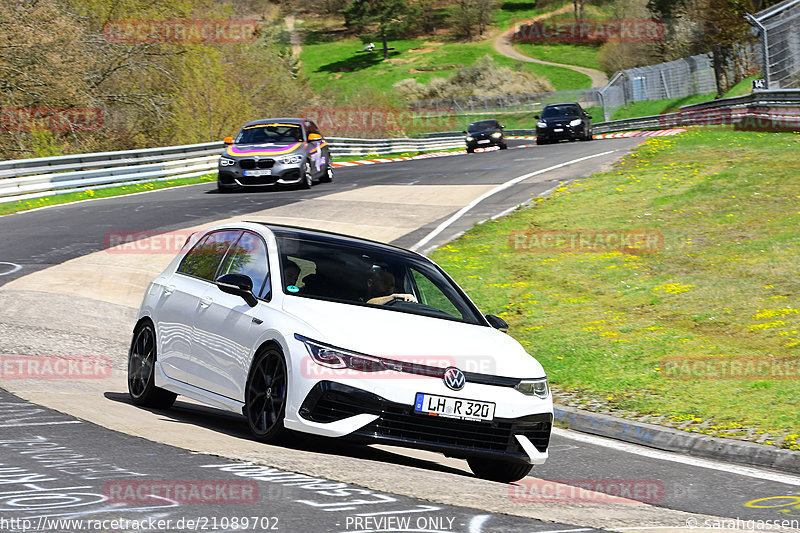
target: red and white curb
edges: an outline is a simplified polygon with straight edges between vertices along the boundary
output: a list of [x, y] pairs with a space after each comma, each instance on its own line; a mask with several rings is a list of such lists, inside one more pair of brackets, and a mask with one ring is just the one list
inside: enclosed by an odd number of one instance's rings
[[[415, 156], [406, 156], [368, 159], [344, 162], [336, 162], [332, 163], [332, 167], [337, 168], [386, 163], [413, 160], [432, 158], [466, 154], [466, 150], [458, 150], [449, 152], [432, 152]], [[678, 128], [676, 129], [641, 131], [631, 131], [615, 133], [594, 135], [594, 139], [637, 137], [665, 136], [674, 135], [687, 131], [686, 129]], [[499, 150], [498, 146], [488, 148], [477, 148], [474, 152], [482, 152]], [[535, 139], [535, 136], [508, 136], [507, 139]], [[526, 144], [508, 148], [513, 149], [534, 147], [534, 144]]]

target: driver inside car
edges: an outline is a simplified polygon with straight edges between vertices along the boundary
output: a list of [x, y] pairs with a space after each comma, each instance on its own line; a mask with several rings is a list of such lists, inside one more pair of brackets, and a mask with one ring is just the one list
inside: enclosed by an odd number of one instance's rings
[[414, 295], [405, 293], [395, 293], [395, 277], [392, 272], [379, 266], [374, 266], [371, 270], [367, 280], [366, 302], [371, 304], [384, 305], [396, 300], [417, 303], [417, 299]]

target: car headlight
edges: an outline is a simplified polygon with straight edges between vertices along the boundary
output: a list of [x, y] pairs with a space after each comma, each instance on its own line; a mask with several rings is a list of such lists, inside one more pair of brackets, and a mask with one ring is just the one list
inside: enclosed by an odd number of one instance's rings
[[582, 119], [575, 119], [571, 121], [570, 121], [569, 125], [572, 127], [578, 126], [582, 124]]
[[491, 135], [492, 138], [499, 138], [501, 137], [501, 133], [497, 132], [493, 133]]
[[464, 139], [469, 142], [474, 141], [474, 137], [470, 136], [468, 136]]
[[547, 378], [542, 378], [538, 379], [525, 379], [515, 386], [516, 389], [525, 395], [534, 396], [545, 399], [549, 396], [549, 388]]
[[545, 128], [547, 127], [547, 123], [540, 121], [541, 122], [537, 122], [537, 127], [540, 128]]
[[295, 334], [295, 338], [303, 343], [314, 361], [323, 366], [336, 369], [340, 369], [349, 368], [355, 370], [366, 372], [373, 372], [387, 370], [389, 369], [381, 359], [349, 351], [309, 339], [298, 334]]
[[301, 162], [304, 157], [301, 155], [288, 155], [286, 156], [278, 157], [277, 160], [280, 164], [287, 165], [297, 164]]
[[219, 165], [223, 167], [227, 166], [231, 166], [235, 165], [236, 161], [235, 160], [224, 157], [220, 157]]

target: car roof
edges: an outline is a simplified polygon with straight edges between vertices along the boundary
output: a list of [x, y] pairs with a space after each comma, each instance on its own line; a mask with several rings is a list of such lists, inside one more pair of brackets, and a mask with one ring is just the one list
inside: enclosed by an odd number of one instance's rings
[[368, 246], [372, 248], [378, 248], [384, 251], [416, 259], [422, 258], [429, 262], [424, 256], [415, 252], [399, 247], [381, 242], [359, 237], [351, 236], [334, 232], [309, 228], [258, 221], [247, 221], [248, 223], [263, 226], [267, 228], [277, 237], [298, 237], [321, 242], [333, 243], [335, 244]]
[[544, 107], [547, 108], [552, 107], [567, 106], [574, 106], [581, 107], [579, 103], [575, 102], [562, 102], [564, 103], [559, 103], [549, 104]]
[[495, 119], [484, 119], [486, 120], [477, 121], [470, 123], [470, 126], [476, 125], [480, 125], [487, 124], [485, 125], [493, 124], [491, 125], [498, 124], [498, 121]]
[[301, 118], [280, 117], [278, 118], [273, 118], [259, 119], [251, 121], [246, 123], [243, 127], [246, 127], [263, 124], [269, 124], [273, 123], [280, 122], [291, 124], [302, 125], [310, 121], [309, 119]]

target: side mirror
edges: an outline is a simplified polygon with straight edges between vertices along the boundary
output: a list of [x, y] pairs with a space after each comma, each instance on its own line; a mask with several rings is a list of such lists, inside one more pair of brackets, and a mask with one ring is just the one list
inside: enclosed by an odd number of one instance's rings
[[592, 116], [591, 115], [587, 115], [587, 117], [590, 121], [592, 118]]
[[534, 115], [535, 120], [536, 119], [540, 119], [541, 118], [540, 115]]
[[223, 143], [225, 143], [227, 145], [233, 144], [234, 140], [234, 138], [230, 136], [223, 138]]
[[250, 307], [255, 307], [257, 303], [257, 299], [252, 291], [253, 285], [251, 278], [243, 274], [227, 274], [218, 278], [215, 283], [222, 292], [242, 297]]
[[499, 129], [503, 129], [506, 127], [503, 125], [498, 126], [501, 128]]
[[467, 134], [467, 131], [462, 131], [461, 133], [465, 135]]
[[486, 320], [487, 320], [491, 327], [495, 328], [502, 332], [507, 332], [509, 327], [507, 323], [501, 318], [497, 316], [493, 315], [485, 315]]
[[320, 134], [314, 133], [310, 133], [308, 136], [308, 140], [311, 141], [322, 140], [323, 138]]

